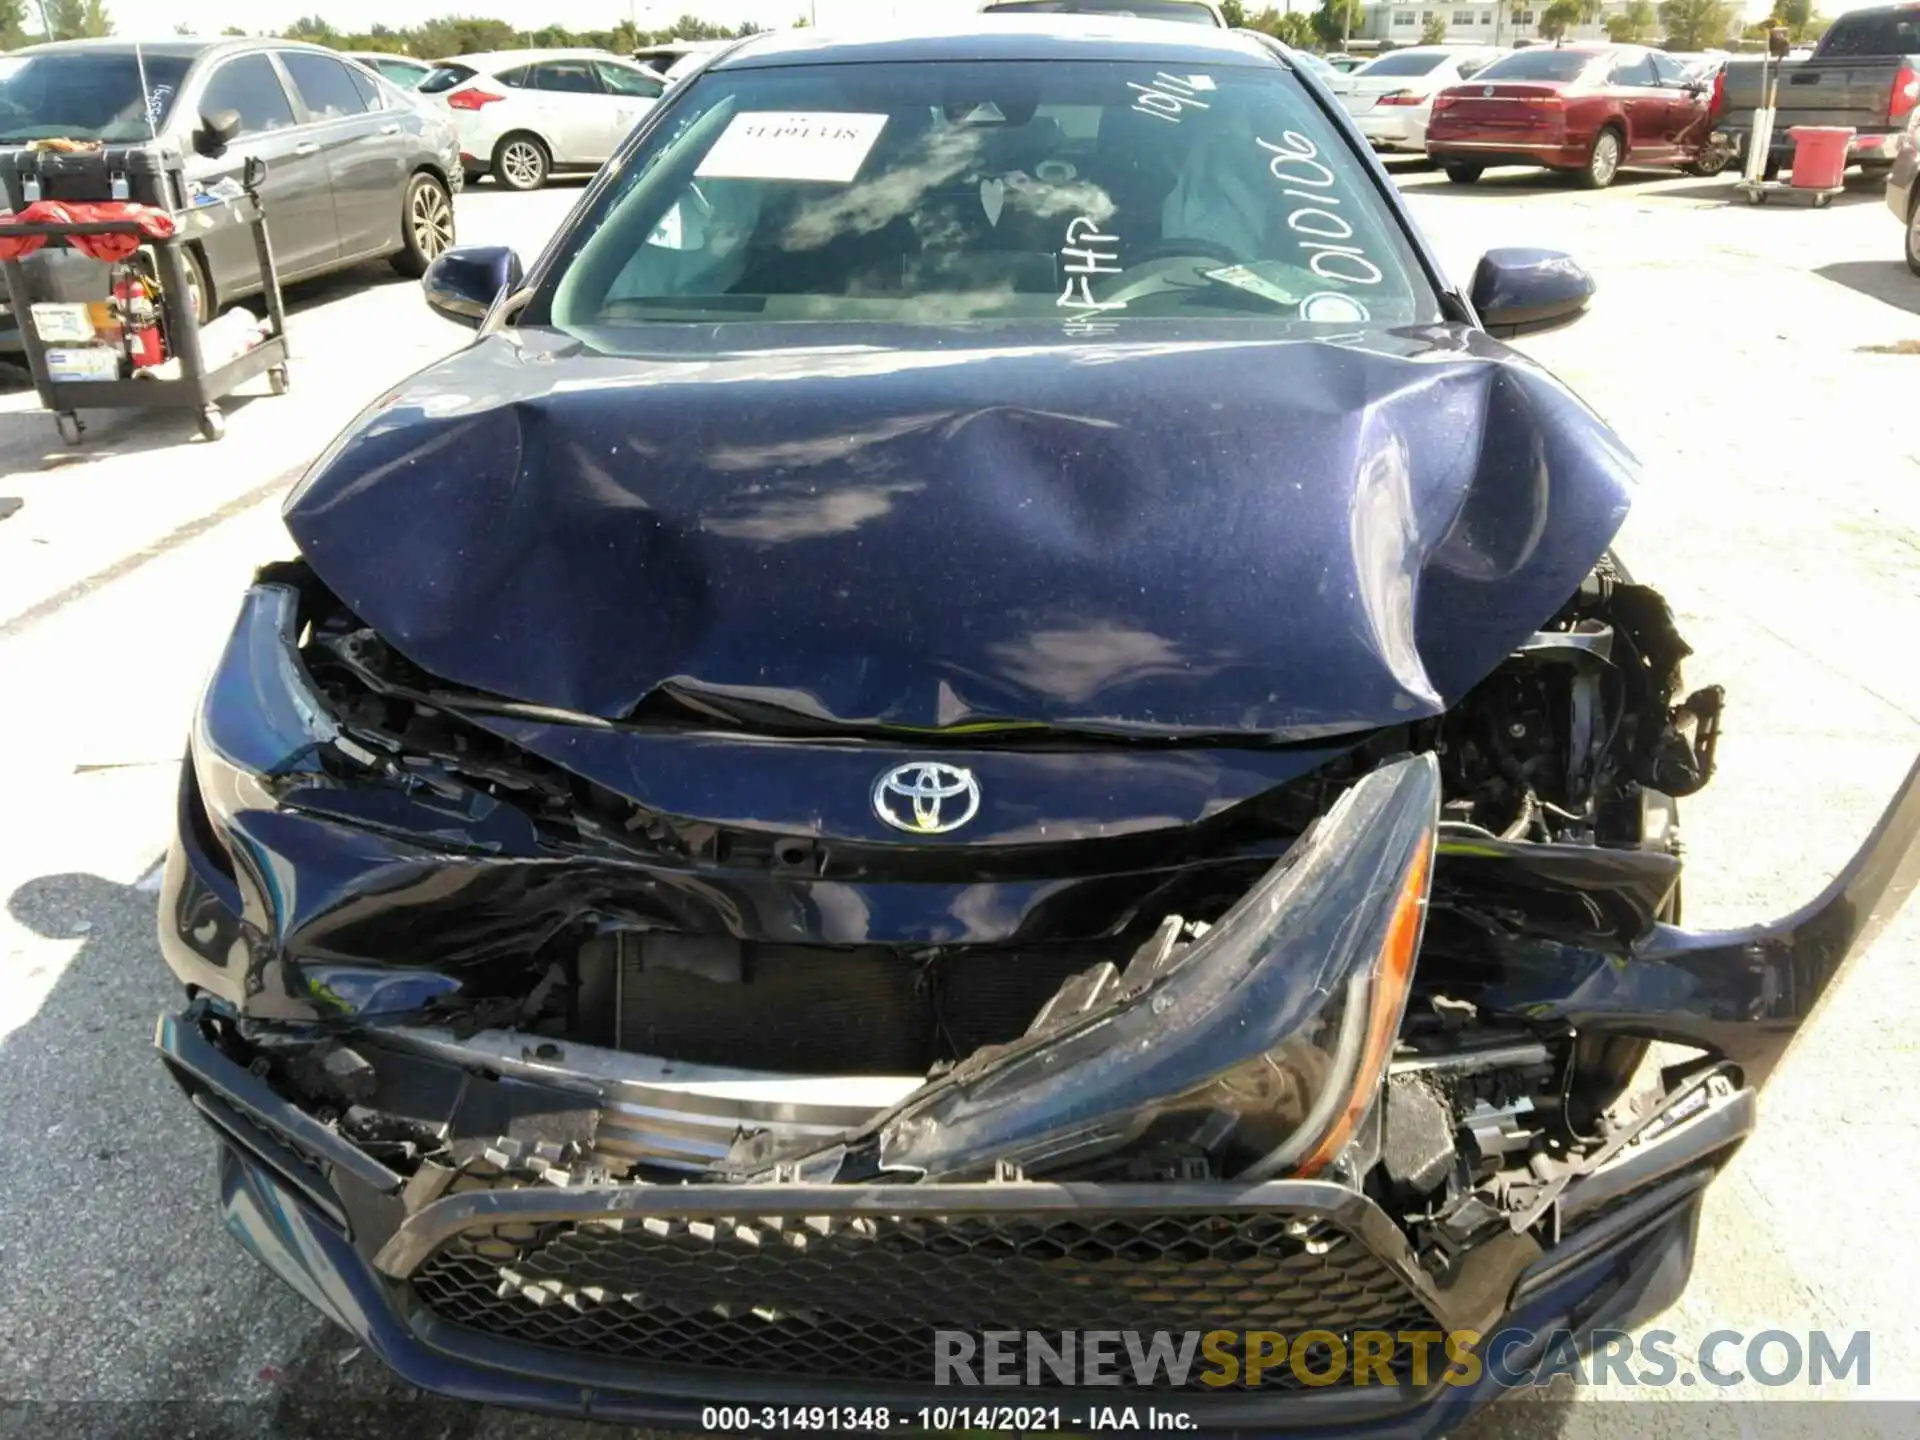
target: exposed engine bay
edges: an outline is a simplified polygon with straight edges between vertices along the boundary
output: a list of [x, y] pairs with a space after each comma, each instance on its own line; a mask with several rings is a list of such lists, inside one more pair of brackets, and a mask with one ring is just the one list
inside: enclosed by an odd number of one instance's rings
[[[1199, 1181], [1315, 1175], [1361, 1190], [1388, 1210], [1436, 1277], [1491, 1231], [1522, 1232], [1549, 1216], [1561, 1191], [1673, 1116], [1684, 1094], [1731, 1091], [1721, 1068], [1705, 1058], [1634, 1085], [1647, 1042], [1528, 1016], [1520, 966], [1499, 963], [1569, 935], [1624, 947], [1655, 922], [1679, 918], [1677, 798], [1712, 777], [1722, 692], [1682, 689], [1683, 642], [1659, 593], [1626, 579], [1609, 558], [1546, 626], [1443, 716], [1344, 739], [1305, 773], [1181, 831], [1081, 842], [1089, 858], [1047, 844], [977, 856], [873, 848], [666, 817], [504, 739], [483, 718], [581, 719], [444, 685], [402, 659], [299, 565], [262, 576], [297, 593], [298, 658], [328, 723], [287, 806], [476, 855], [594, 856], [611, 867], [506, 928], [510, 946], [475, 945], [457, 980], [397, 972], [406, 1000], [384, 1014], [314, 967], [315, 984], [362, 1025], [215, 1021], [221, 1043], [340, 1136], [406, 1180], [409, 1208], [461, 1189], [728, 1181]], [[1081, 869], [1170, 870], [1177, 910], [1122, 900], [1070, 942], [834, 946], [759, 940], [621, 911], [618, 864], [635, 855], [708, 870], [857, 878], [884, 866], [936, 883], [961, 868], [1007, 882]], [[1164, 1057], [1170, 1032], [1198, 1034], [1236, 988], [1236, 1004], [1307, 1030], [1267, 1036], [1232, 1064], [1233, 1039], [1192, 1043], [1189, 1069], [1115, 1076], [1113, 1034], [1137, 1025], [1139, 1052]], [[1331, 963], [1307, 983], [1297, 963], [1256, 967], [1232, 949], [1248, 910], [1266, 897], [1319, 956], [1356, 956], [1354, 990]], [[632, 726], [757, 731], [807, 741], [805, 722], [678, 695], [644, 707]], [[1403, 898], [1351, 923], [1383, 814], [1437, 807], [1437, 854], [1383, 856], [1373, 893]], [[1084, 1085], [1121, 1097], [1059, 1121], [1041, 1100]], [[1382, 1011], [1372, 953], [1400, 943], [1403, 988]], [[352, 913], [314, 940], [346, 957], [358, 948]], [[441, 833], [425, 836], [401, 797], [443, 814]], [[1031, 1096], [1019, 1071], [1037, 1060], [1049, 1074]], [[478, 931], [502, 918], [484, 902], [471, 919]]]

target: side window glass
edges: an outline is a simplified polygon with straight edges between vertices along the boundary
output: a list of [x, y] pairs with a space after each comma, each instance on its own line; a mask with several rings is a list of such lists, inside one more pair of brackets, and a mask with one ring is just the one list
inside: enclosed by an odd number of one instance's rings
[[379, 88], [378, 84], [372, 77], [350, 67], [346, 67], [350, 79], [359, 95], [365, 110], [372, 111], [386, 109], [386, 101]]
[[279, 55], [313, 120], [329, 120], [364, 113], [367, 108], [345, 65], [329, 56], [303, 51], [282, 51]]
[[658, 98], [663, 92], [662, 82], [635, 69], [596, 61], [596, 68], [602, 82], [609, 93], [626, 96], [649, 98]]
[[594, 94], [601, 93], [601, 87], [587, 61], [569, 60], [543, 63], [533, 67], [534, 88], [547, 92]]
[[222, 64], [209, 81], [199, 104], [202, 114], [231, 109], [240, 115], [242, 136], [292, 127], [295, 122], [293, 109], [278, 74], [264, 52], [239, 56]]
[[517, 66], [497, 73], [492, 78], [499, 83], [510, 88], [530, 88], [530, 77], [531, 66]]
[[1686, 71], [1680, 64], [1664, 53], [1655, 52], [1651, 57], [1658, 83], [1668, 87], [1684, 87], [1688, 82]]

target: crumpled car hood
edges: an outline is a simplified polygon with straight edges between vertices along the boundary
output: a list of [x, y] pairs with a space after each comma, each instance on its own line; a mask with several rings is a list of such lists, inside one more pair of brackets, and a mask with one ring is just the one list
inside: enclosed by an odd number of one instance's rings
[[286, 523], [317, 574], [406, 657], [446, 680], [522, 700], [617, 719], [659, 687], [761, 702], [837, 724], [924, 727], [1017, 721], [1117, 733], [1238, 733], [1299, 740], [1439, 714], [1559, 608], [1602, 553], [1625, 515], [1635, 463], [1614, 434], [1552, 377], [1483, 334], [1455, 325], [1317, 338], [1306, 327], [1244, 322], [1170, 328], [1160, 340], [1064, 343], [1056, 328], [658, 327], [579, 339], [541, 330], [489, 336], [386, 395], [319, 460], [285, 506]]

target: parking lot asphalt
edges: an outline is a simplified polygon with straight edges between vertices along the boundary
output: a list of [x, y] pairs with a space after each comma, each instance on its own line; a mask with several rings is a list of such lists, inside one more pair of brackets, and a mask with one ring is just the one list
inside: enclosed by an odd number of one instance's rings
[[[161, 1074], [149, 1050], [154, 1016], [176, 999], [153, 940], [151, 872], [163, 849], [187, 714], [253, 565], [287, 549], [276, 505], [301, 466], [361, 408], [463, 336], [426, 312], [413, 288], [376, 267], [293, 291], [294, 392], [236, 406], [224, 442], [205, 445], [184, 421], [99, 417], [80, 452], [66, 452], [28, 390], [0, 382], [0, 493], [26, 502], [0, 529], [0, 1148], [0, 1431], [42, 1434], [529, 1436], [605, 1433], [411, 1396], [240, 1252], [213, 1214], [211, 1140]], [[1620, 429], [1648, 467], [1621, 549], [1636, 575], [1665, 589], [1696, 652], [1689, 678], [1729, 686], [1719, 778], [1686, 808], [1688, 920], [1735, 926], [1784, 912], [1812, 897], [1865, 835], [1920, 743], [1920, 443], [1904, 407], [1920, 382], [1920, 283], [1900, 262], [1900, 229], [1866, 188], [1825, 210], [1737, 205], [1729, 181], [1630, 176], [1614, 191], [1588, 194], [1512, 171], [1464, 188], [1412, 166], [1398, 178], [1447, 267], [1463, 278], [1490, 245], [1565, 248], [1589, 264], [1601, 286], [1590, 316], [1523, 345]], [[1661, 1321], [1684, 1354], [1710, 1329], [1872, 1332], [1872, 1395], [1920, 1400], [1920, 1341], [1906, 1322], [1920, 1126], [1908, 1104], [1920, 1031], [1920, 907], [1910, 907], [1830, 997], [1764, 1097], [1761, 1128], [1710, 1197], [1692, 1289]], [[1560, 1388], [1498, 1405], [1462, 1436], [1911, 1433], [1910, 1416], [1780, 1405], [1702, 1413], [1692, 1392], [1622, 1405], [1619, 1387]], [[579, 190], [509, 196], [487, 187], [459, 199], [461, 238], [537, 249]]]

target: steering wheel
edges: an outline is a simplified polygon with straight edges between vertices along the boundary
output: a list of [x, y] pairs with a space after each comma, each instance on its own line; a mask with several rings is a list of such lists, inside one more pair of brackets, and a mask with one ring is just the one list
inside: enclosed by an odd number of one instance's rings
[[1173, 258], [1209, 258], [1221, 260], [1230, 265], [1244, 264], [1247, 260], [1225, 244], [1198, 238], [1183, 237], [1160, 242], [1130, 256], [1127, 268], [1131, 269], [1158, 260]]

